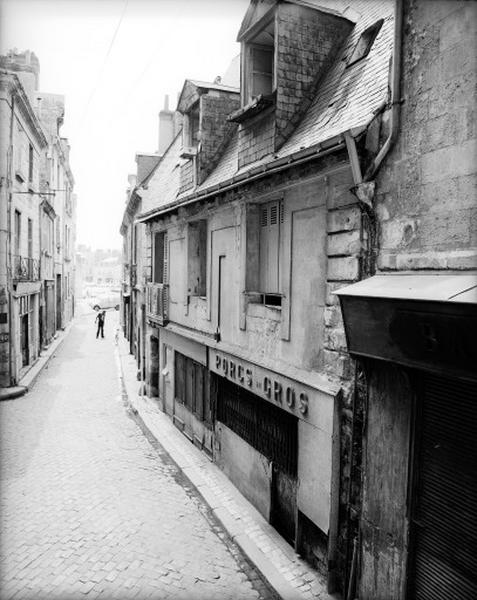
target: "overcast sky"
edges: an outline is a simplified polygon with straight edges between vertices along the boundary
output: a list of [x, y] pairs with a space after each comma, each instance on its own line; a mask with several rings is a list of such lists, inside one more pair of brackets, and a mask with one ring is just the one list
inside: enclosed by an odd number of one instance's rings
[[2, 54], [12, 48], [33, 50], [40, 60], [40, 91], [63, 94], [66, 98], [66, 113], [61, 135], [69, 138], [71, 146], [71, 162], [78, 199], [77, 243], [85, 243], [95, 248], [121, 247], [119, 229], [124, 208], [128, 173], [135, 172], [135, 151], [156, 152], [158, 141], [158, 112], [163, 106], [165, 93], [171, 97], [171, 108], [175, 108], [177, 98], [186, 77], [210, 81], [227, 70], [230, 62], [240, 51], [235, 37], [250, 0], [0, 0], [0, 49]]

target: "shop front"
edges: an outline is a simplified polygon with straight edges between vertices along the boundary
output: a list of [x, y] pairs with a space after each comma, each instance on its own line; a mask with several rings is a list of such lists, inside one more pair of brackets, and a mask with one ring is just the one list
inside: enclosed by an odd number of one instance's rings
[[13, 296], [14, 300], [13, 305], [13, 322], [15, 326], [12, 335], [12, 356], [13, 362], [12, 367], [12, 375], [15, 382], [19, 381], [31, 367], [38, 358], [40, 349], [40, 321], [39, 317], [40, 303], [40, 282], [30, 283], [18, 283]]
[[335, 524], [330, 515], [337, 499], [334, 495], [333, 474], [339, 472], [334, 457], [333, 436], [335, 412], [335, 396], [315, 388], [308, 382], [300, 381], [228, 353], [209, 347], [209, 368], [212, 373], [212, 388], [216, 396], [215, 452], [213, 458], [234, 484], [290, 544], [314, 563], [326, 564], [330, 550], [329, 537], [334, 539]]
[[210, 373], [207, 368], [207, 347], [204, 345], [173, 332], [165, 328], [159, 328], [160, 363], [161, 369], [159, 376], [160, 394], [163, 410], [172, 418], [175, 425], [198, 447], [212, 457], [213, 451], [213, 402], [211, 391]]
[[349, 350], [361, 363], [367, 378], [367, 409], [366, 438], [363, 444], [362, 512], [360, 522], [359, 597], [368, 598], [451, 599], [468, 600], [477, 597], [477, 523], [474, 514], [477, 498], [477, 471], [474, 466], [477, 453], [477, 343], [477, 278], [475, 274], [443, 275], [398, 275], [376, 276], [339, 291]]

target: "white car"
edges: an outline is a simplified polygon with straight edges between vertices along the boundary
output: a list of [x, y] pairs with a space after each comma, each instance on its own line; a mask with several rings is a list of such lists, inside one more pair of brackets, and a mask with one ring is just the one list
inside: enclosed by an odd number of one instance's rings
[[115, 310], [119, 310], [120, 306], [120, 294], [118, 290], [110, 290], [100, 294], [90, 299], [89, 303], [92, 308], [97, 311], [110, 308], [114, 308]]

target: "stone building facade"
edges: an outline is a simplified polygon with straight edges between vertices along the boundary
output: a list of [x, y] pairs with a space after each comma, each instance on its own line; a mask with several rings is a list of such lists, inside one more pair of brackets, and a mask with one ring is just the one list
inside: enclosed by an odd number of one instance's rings
[[[425, 365], [419, 355], [404, 359], [396, 349], [414, 345], [421, 305], [403, 306], [388, 347], [384, 342], [394, 300], [433, 302], [462, 297], [444, 305], [441, 326], [449, 333], [451, 323], [469, 323], [466, 341], [475, 319], [474, 227], [471, 188], [475, 183], [474, 161], [465, 154], [476, 140], [472, 122], [475, 87], [473, 55], [472, 5], [464, 2], [402, 2], [292, 1], [252, 0], [241, 27], [241, 81], [238, 85], [186, 81], [178, 104], [185, 124], [141, 190], [141, 212], [135, 220], [144, 225], [145, 341], [145, 391], [192, 442], [202, 449], [303, 557], [328, 576], [329, 590], [344, 597], [385, 598], [439, 597], [437, 590], [463, 577], [456, 597], [473, 598], [472, 555], [465, 550], [448, 560], [415, 531], [420, 521], [414, 504], [427, 490], [410, 486], [410, 463], [417, 461], [412, 474], [428, 467], [413, 445], [431, 443], [414, 433], [432, 420], [415, 421], [428, 371], [459, 378], [459, 412], [475, 417], [468, 403], [472, 390], [470, 343], [464, 341], [457, 370], [437, 352]], [[441, 314], [433, 304], [433, 320], [424, 319], [424, 338], [432, 348], [440, 348], [434, 333]], [[455, 487], [463, 498], [475, 483], [475, 475], [465, 470]], [[430, 574], [442, 569], [431, 596], [420, 596]], [[203, 170], [205, 149], [218, 148], [210, 168]], [[439, 535], [455, 526], [447, 513]], [[225, 119], [218, 109], [227, 102], [232, 109]], [[457, 449], [453, 446], [445, 460], [455, 460]], [[473, 529], [467, 537], [457, 528], [470, 549]], [[461, 572], [454, 564], [463, 559]]]
[[355, 404], [362, 410], [358, 426], [364, 433], [355, 450], [354, 477], [361, 494], [355, 494], [360, 545], [356, 563], [359, 598], [473, 598], [477, 593], [477, 566], [473, 549], [476, 537], [475, 519], [470, 517], [477, 493], [475, 429], [477, 425], [476, 333], [477, 319], [477, 206], [476, 202], [477, 154], [475, 118], [477, 71], [477, 6], [474, 2], [432, 2], [403, 2], [400, 32], [401, 63], [395, 78], [395, 141], [376, 173], [370, 172], [376, 188], [367, 212], [372, 221], [374, 277], [340, 291], [350, 353], [358, 360], [359, 383]]
[[17, 385], [58, 330], [71, 320], [73, 313], [73, 295], [68, 286], [63, 290], [62, 279], [73, 282], [74, 271], [75, 201], [72, 192], [74, 183], [69, 165], [67, 140], [59, 138], [59, 128], [63, 119], [64, 99], [54, 96], [55, 128], [51, 130], [51, 95], [38, 93], [39, 61], [33, 53], [13, 51], [0, 58], [1, 78], [1, 183], [2, 187], [1, 216], [0, 292], [1, 296], [1, 387]]

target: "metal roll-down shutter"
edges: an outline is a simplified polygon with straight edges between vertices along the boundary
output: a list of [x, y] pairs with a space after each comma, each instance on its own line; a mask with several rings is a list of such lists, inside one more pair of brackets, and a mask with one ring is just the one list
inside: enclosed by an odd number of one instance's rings
[[422, 413], [418, 422], [416, 473], [416, 482], [412, 523], [412, 544], [409, 574], [409, 597], [418, 600], [475, 600], [477, 596], [477, 384], [426, 374], [423, 378], [422, 396], [419, 400], [419, 406]]

